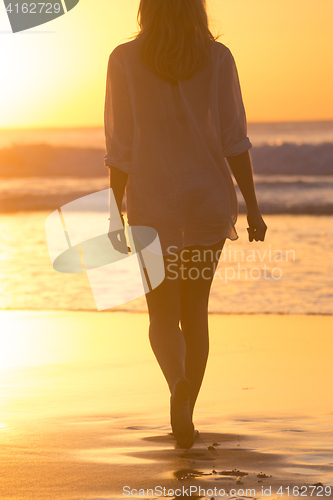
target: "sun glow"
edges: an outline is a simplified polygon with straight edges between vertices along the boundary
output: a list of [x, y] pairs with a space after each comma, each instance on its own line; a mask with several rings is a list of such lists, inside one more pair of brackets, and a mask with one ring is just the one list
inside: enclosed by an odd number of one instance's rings
[[[76, 8], [45, 26], [12, 35], [4, 7], [0, 4], [0, 63], [2, 77], [0, 81], [0, 127], [46, 127], [101, 126], [103, 122], [105, 80], [108, 55], [116, 45], [126, 42], [137, 30], [136, 17], [139, 0], [127, 0], [121, 3], [117, 0], [100, 0], [97, 8], [90, 2], [80, 2]], [[309, 0], [280, 1], [271, 3], [266, 0], [255, 0], [248, 2], [229, 0], [220, 3], [213, 0], [207, 1], [209, 13], [213, 21], [211, 27], [214, 34], [223, 33], [219, 40], [233, 51], [239, 71], [248, 121], [320, 120], [333, 118], [333, 103], [331, 97], [331, 82], [333, 78], [333, 68], [331, 64], [331, 21], [333, 14], [333, 3], [329, 0], [322, 0], [320, 7]]]
[[14, 322], [12, 315], [9, 319], [7, 311], [0, 311], [0, 321], [1, 325], [0, 340], [0, 371], [29, 365], [34, 365], [38, 360], [38, 355], [32, 343], [27, 340], [29, 338], [22, 322], [18, 321], [22, 313], [15, 313]]

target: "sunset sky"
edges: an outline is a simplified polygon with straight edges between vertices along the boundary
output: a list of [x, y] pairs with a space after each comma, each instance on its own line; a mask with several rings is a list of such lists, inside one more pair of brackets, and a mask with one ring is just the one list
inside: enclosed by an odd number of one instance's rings
[[[3, 1], [0, 5], [0, 127], [47, 127], [102, 126], [106, 71], [108, 56], [115, 46], [124, 42], [137, 31], [136, 17], [139, 0], [81, 0], [77, 6], [67, 14], [44, 25], [21, 33], [12, 34]], [[333, 16], [333, 0], [321, 0], [320, 4], [311, 0], [207, 0], [213, 34], [222, 33], [219, 41], [227, 45], [234, 55], [239, 72], [248, 121], [333, 120], [332, 84], [333, 80], [332, 50], [333, 42], [331, 27]]]

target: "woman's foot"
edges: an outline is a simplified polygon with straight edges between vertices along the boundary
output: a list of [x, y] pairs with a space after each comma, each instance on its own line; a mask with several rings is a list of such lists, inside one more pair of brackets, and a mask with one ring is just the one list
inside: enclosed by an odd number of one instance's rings
[[193, 445], [196, 434], [192, 421], [189, 403], [191, 386], [188, 380], [184, 378], [180, 378], [176, 384], [170, 400], [170, 411], [172, 431], [177, 441], [178, 446], [182, 448], [189, 448]]
[[177, 445], [181, 448], [189, 449], [193, 446], [194, 442], [199, 436], [199, 431], [195, 430], [194, 430], [192, 435], [188, 435], [187, 437], [179, 437], [177, 440]]

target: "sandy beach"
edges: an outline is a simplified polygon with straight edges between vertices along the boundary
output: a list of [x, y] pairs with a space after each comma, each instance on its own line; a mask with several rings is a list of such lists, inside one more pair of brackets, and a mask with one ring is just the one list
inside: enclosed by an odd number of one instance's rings
[[209, 364], [195, 414], [195, 425], [201, 434], [191, 450], [182, 450], [176, 447], [169, 424], [168, 389], [150, 349], [147, 332], [148, 318], [146, 313], [43, 312], [0, 311], [2, 329], [0, 337], [1, 470], [0, 499], [103, 499], [139, 496], [149, 498], [199, 496], [205, 498], [273, 497], [292, 496], [333, 497], [328, 486], [333, 486], [332, 397], [332, 316], [244, 315], [210, 315], [211, 344]]

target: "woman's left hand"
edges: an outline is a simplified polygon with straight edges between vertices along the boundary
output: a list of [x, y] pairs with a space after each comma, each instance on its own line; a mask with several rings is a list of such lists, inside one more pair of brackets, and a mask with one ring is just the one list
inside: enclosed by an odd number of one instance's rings
[[267, 227], [260, 213], [259, 208], [253, 209], [248, 209], [247, 218], [249, 225], [247, 229], [249, 237], [249, 241], [252, 242], [253, 240], [258, 241], [264, 241], [266, 232], [267, 231]]

